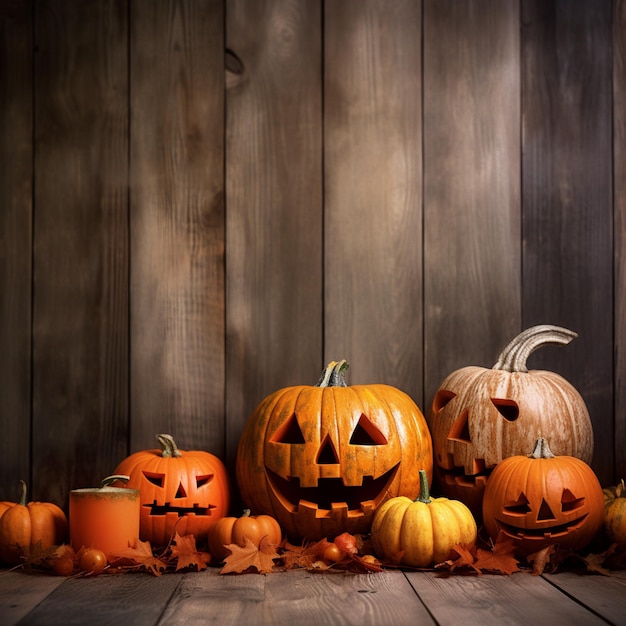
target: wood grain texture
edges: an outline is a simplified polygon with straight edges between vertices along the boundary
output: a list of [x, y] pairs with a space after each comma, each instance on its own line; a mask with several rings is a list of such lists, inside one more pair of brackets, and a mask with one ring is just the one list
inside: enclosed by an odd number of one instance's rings
[[390, 571], [371, 575], [317, 574], [302, 570], [267, 575], [221, 576], [213, 570], [186, 576], [173, 597], [163, 618], [163, 622], [169, 624], [203, 624], [210, 620], [207, 610], [207, 606], [218, 606], [219, 624], [224, 626], [244, 624], [251, 625], [317, 626], [334, 624], [339, 625], [372, 626], [414, 624], [426, 625], [434, 622], [413, 592], [402, 572]]
[[613, 15], [613, 147], [614, 161], [613, 168], [614, 190], [614, 295], [614, 352], [615, 366], [614, 379], [615, 383], [614, 432], [615, 466], [610, 482], [616, 485], [621, 477], [626, 476], [626, 0], [615, 0]]
[[63, 506], [70, 488], [93, 486], [109, 474], [127, 447], [128, 399], [128, 227], [127, 187], [128, 183], [127, 37], [126, 6], [122, 0], [76, 3], [71, 0], [50, 2], [37, 2], [35, 30], [36, 53], [34, 275], [33, 352], [33, 472], [32, 499], [48, 499]]
[[349, 384], [385, 383], [401, 388], [421, 406], [423, 397], [422, 318], [422, 161], [421, 2], [403, 1], [390, 4], [370, 0], [325, 3], [324, 72], [325, 305], [325, 361], [347, 359], [351, 366], [348, 374]]
[[588, 406], [594, 428], [595, 450], [593, 465], [603, 485], [613, 477], [614, 446], [612, 421], [613, 399], [613, 277], [611, 94], [611, 2], [550, 2], [523, 0], [523, 30], [522, 49], [524, 73], [522, 94], [523, 122], [523, 318], [525, 327], [540, 323], [558, 324], [576, 331], [580, 337], [565, 349], [547, 349], [539, 351], [529, 361], [529, 366], [553, 370], [564, 376], [579, 390]]
[[474, 0], [466, 2], [427, 0], [424, 5], [424, 203], [425, 394], [428, 409], [441, 380], [451, 372], [466, 365], [492, 367], [502, 347], [521, 330], [520, 147], [520, 108], [519, 5], [516, 0]]
[[487, 575], [472, 577], [454, 576], [447, 578], [437, 578], [427, 573], [407, 572], [406, 575], [418, 595], [438, 624], [450, 624], [469, 623], [484, 626], [501, 626], [522, 624], [567, 624], [573, 626], [586, 626], [605, 624], [604, 620], [574, 600], [562, 594], [544, 579], [524, 573], [507, 576], [493, 576]]
[[270, 392], [294, 384], [315, 384], [322, 369], [322, 168], [321, 22], [320, 3], [312, 0], [226, 0], [226, 24], [229, 70], [227, 80], [226, 170], [227, 174], [227, 401], [226, 422], [229, 465], [233, 464], [242, 427], [258, 403]]
[[32, 6], [30, 2], [17, 1], [0, 3], [0, 197], [2, 201], [0, 212], [0, 344], [0, 379], [1, 383], [0, 424], [0, 500], [16, 501], [20, 479], [30, 480], [31, 372], [30, 362], [31, 340], [32, 182], [33, 145], [32, 110], [33, 95], [32, 74]]
[[131, 217], [131, 449], [155, 448], [155, 436], [162, 431], [172, 434], [181, 448], [206, 450], [220, 456], [224, 454], [224, 206], [223, 3], [219, 0], [185, 1], [137, 1], [131, 5]]
[[28, 613], [19, 623], [23, 626], [31, 625], [44, 626], [81, 626], [87, 624], [131, 624], [135, 626], [152, 626], [158, 622], [169, 600], [184, 574], [170, 574], [157, 577], [144, 574], [127, 575], [102, 575], [97, 580], [87, 577], [68, 579]]

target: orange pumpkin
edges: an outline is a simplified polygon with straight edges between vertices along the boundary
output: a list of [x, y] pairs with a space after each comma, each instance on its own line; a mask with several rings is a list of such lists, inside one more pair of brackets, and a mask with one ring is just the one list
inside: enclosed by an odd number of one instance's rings
[[27, 502], [27, 484], [21, 480], [21, 497], [18, 503], [3, 502], [4, 511], [0, 519], [0, 560], [10, 564], [18, 564], [29, 549], [38, 544], [44, 550], [53, 546], [62, 544], [67, 537], [68, 525], [66, 515], [57, 505], [47, 502]]
[[617, 544], [618, 548], [622, 550], [626, 549], [626, 486], [623, 478], [618, 485], [603, 490], [604, 494], [605, 514], [603, 526], [606, 537], [612, 543]]
[[545, 439], [539, 437], [531, 456], [518, 455], [507, 458], [497, 465], [488, 480], [483, 499], [483, 526], [494, 541], [500, 532], [513, 540], [519, 554], [530, 554], [552, 544], [557, 544], [577, 550], [585, 547], [596, 535], [601, 528], [604, 516], [604, 499], [601, 486], [593, 470], [580, 459], [569, 456], [556, 456], [551, 452]]
[[435, 473], [441, 492], [448, 497], [462, 500], [478, 518], [481, 511], [483, 494], [488, 476], [497, 463], [510, 456], [526, 454], [533, 446], [538, 437], [550, 433], [550, 442], [555, 454], [575, 456], [590, 464], [593, 451], [593, 433], [590, 417], [584, 401], [576, 389], [560, 375], [549, 371], [527, 369], [526, 360], [535, 349], [548, 344], [565, 345], [578, 335], [572, 331], [549, 324], [527, 329], [507, 345], [491, 369], [474, 366], [464, 367], [450, 374], [441, 384], [434, 398], [429, 416], [429, 424], [433, 437]]
[[167, 434], [161, 434], [156, 437], [162, 449], [140, 451], [131, 455], [119, 464], [114, 473], [130, 476], [126, 487], [140, 491], [140, 539], [149, 541], [154, 546], [164, 546], [169, 542], [175, 531], [182, 535], [194, 535], [197, 541], [206, 540], [209, 528], [219, 519], [227, 514], [230, 501], [230, 491], [226, 469], [221, 460], [209, 452], [179, 450], [172, 436]]
[[224, 547], [229, 544], [235, 544], [244, 548], [246, 538], [257, 546], [265, 536], [271, 544], [278, 545], [282, 539], [282, 531], [276, 519], [268, 515], [251, 515], [250, 509], [245, 509], [242, 517], [224, 517], [217, 521], [210, 529], [208, 535], [208, 545], [209, 551], [213, 558], [220, 561], [230, 554], [230, 550]]
[[330, 539], [346, 531], [353, 534], [369, 532], [375, 510], [386, 498], [401, 495], [415, 498], [419, 491], [418, 469], [425, 468], [430, 482], [432, 474], [432, 442], [425, 419], [416, 404], [408, 395], [392, 386], [377, 384], [348, 386], [345, 381], [346, 361], [330, 362], [316, 386], [296, 386], [280, 389], [263, 400], [251, 416], [240, 439], [236, 464], [237, 479], [244, 504], [257, 512], [274, 516], [288, 536], [295, 538]]

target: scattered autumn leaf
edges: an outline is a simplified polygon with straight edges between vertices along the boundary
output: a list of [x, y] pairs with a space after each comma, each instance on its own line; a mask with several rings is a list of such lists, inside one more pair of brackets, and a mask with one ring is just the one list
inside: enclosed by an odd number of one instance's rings
[[476, 556], [473, 550], [475, 546], [468, 546], [464, 544], [457, 544], [451, 549], [452, 554], [451, 558], [441, 563], [435, 565], [435, 568], [444, 569], [451, 572], [459, 568], [468, 568], [474, 570], [477, 574], [481, 574], [480, 569], [475, 566]]
[[128, 548], [116, 556], [122, 559], [128, 559], [131, 563], [141, 567], [158, 577], [162, 572], [166, 570], [167, 566], [166, 562], [162, 559], [154, 555], [149, 541], [144, 541], [138, 540], [133, 548]]
[[243, 573], [254, 567], [258, 573], [269, 573], [273, 571], [274, 565], [274, 559], [280, 558], [276, 550], [276, 546], [270, 542], [267, 537], [262, 538], [258, 546], [245, 537], [245, 546], [241, 547], [236, 544], [227, 544], [225, 547], [231, 551], [231, 554], [224, 559], [224, 566], [220, 572], [221, 574], [232, 573]]
[[176, 531], [171, 548], [171, 557], [176, 559], [176, 566], [175, 571], [192, 567], [194, 567], [199, 571], [206, 569], [207, 565], [210, 561], [211, 557], [209, 553], [197, 551], [195, 536], [191, 535], [180, 536]]

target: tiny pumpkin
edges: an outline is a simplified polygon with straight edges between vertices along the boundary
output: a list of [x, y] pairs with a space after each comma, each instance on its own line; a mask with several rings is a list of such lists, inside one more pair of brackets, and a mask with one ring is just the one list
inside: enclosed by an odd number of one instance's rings
[[485, 528], [490, 537], [495, 541], [501, 532], [515, 543], [517, 554], [527, 555], [554, 544], [576, 550], [585, 547], [601, 529], [604, 515], [604, 500], [601, 486], [592, 468], [576, 457], [564, 455], [556, 456], [552, 453], [546, 440], [539, 437], [530, 456], [518, 455], [507, 458], [497, 465], [488, 480], [483, 499], [483, 520]]
[[604, 531], [606, 536], [611, 543], [616, 543], [619, 549], [626, 549], [626, 487], [623, 478], [619, 484], [612, 488], [604, 489], [605, 499], [605, 512], [603, 524]]
[[456, 544], [465, 544], [469, 546], [475, 543], [477, 536], [477, 525], [471, 512], [461, 501], [444, 498], [430, 498], [428, 480], [425, 471], [419, 470], [420, 492], [416, 500], [402, 496], [389, 499], [376, 511], [371, 530], [371, 539], [377, 554], [393, 563], [415, 567], [425, 567], [441, 562], [449, 558], [451, 550]]
[[244, 548], [246, 538], [257, 546], [265, 536], [272, 545], [278, 545], [282, 539], [282, 531], [280, 525], [274, 517], [267, 515], [251, 515], [250, 509], [245, 509], [241, 517], [224, 517], [219, 520], [208, 530], [208, 546], [211, 556], [216, 560], [220, 561], [230, 554], [230, 550], [224, 546], [234, 544]]
[[55, 504], [48, 502], [27, 502], [27, 484], [21, 480], [21, 493], [19, 503], [3, 502], [3, 506], [7, 505], [0, 519], [0, 560], [10, 564], [18, 564], [29, 548], [39, 545], [44, 550], [53, 546], [62, 544], [66, 540], [68, 529], [68, 522], [65, 513]]
[[527, 329], [514, 338], [502, 351], [492, 369], [469, 365], [457, 370], [446, 377], [436, 392], [428, 418], [433, 440], [435, 476], [439, 487], [444, 495], [462, 500], [478, 519], [481, 514], [483, 493], [490, 473], [499, 462], [510, 456], [527, 454], [542, 433], [551, 432], [551, 446], [555, 454], [574, 456], [590, 464], [593, 453], [593, 434], [591, 420], [582, 396], [565, 378], [553, 372], [544, 370], [528, 370], [526, 362], [532, 352], [545, 345], [566, 345], [578, 335], [573, 331], [553, 325], [538, 325]]
[[139, 451], [129, 456], [118, 465], [114, 473], [130, 476], [126, 487], [140, 491], [140, 539], [150, 541], [153, 546], [167, 546], [175, 531], [182, 535], [193, 535], [197, 541], [205, 541], [210, 527], [228, 512], [230, 500], [230, 490], [226, 468], [220, 459], [209, 452], [180, 450], [170, 434], [159, 434], [157, 439], [161, 445], [161, 449]]
[[347, 385], [345, 380], [346, 360], [330, 362], [316, 385], [302, 385], [283, 388], [271, 394], [260, 403], [248, 421], [239, 442], [236, 464], [237, 479], [244, 504], [256, 512], [273, 515], [290, 538], [317, 540], [324, 538], [332, 539], [343, 532], [354, 534], [369, 532], [375, 510], [388, 494], [415, 497], [419, 491], [418, 468], [425, 468], [430, 481], [432, 470], [432, 442], [426, 421], [416, 404], [408, 395], [393, 386], [381, 384]]

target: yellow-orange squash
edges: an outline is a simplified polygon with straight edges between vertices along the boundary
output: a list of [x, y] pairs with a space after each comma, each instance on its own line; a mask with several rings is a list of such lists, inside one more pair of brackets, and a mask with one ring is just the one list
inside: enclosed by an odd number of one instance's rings
[[420, 494], [416, 500], [401, 496], [389, 499], [376, 511], [371, 529], [371, 537], [375, 550], [379, 556], [392, 563], [416, 567], [427, 567], [441, 562], [449, 558], [451, 550], [456, 544], [464, 544], [470, 546], [475, 543], [477, 536], [477, 527], [473, 515], [467, 507], [459, 501], [445, 498], [430, 498], [426, 473], [421, 469], [420, 474], [421, 485]]
[[257, 546], [265, 536], [270, 544], [277, 545], [282, 541], [282, 531], [276, 519], [268, 515], [251, 515], [250, 509], [245, 509], [242, 517], [224, 517], [219, 520], [209, 529], [208, 538], [208, 544], [209, 552], [215, 560], [222, 560], [231, 553], [225, 546], [229, 544], [235, 544], [244, 548], [246, 538]]
[[53, 546], [62, 544], [66, 540], [68, 529], [68, 522], [65, 514], [57, 505], [47, 502], [27, 502], [27, 487], [25, 482], [21, 480], [21, 497], [18, 503], [2, 502], [4, 510], [0, 519], [0, 560], [10, 564], [18, 564], [29, 549], [38, 545], [44, 550]]
[[551, 324], [532, 327], [518, 335], [504, 349], [492, 369], [470, 365], [454, 371], [441, 384], [434, 398], [428, 419], [433, 438], [435, 473], [439, 487], [444, 495], [462, 500], [478, 518], [481, 513], [483, 492], [489, 475], [497, 463], [510, 456], [528, 454], [538, 437], [550, 435], [550, 444], [555, 454], [574, 456], [590, 464], [593, 451], [593, 431], [588, 411], [582, 396], [565, 378], [551, 371], [527, 369], [526, 360], [533, 351], [545, 345], [565, 345], [578, 335], [572, 331]]
[[330, 362], [316, 386], [296, 386], [280, 389], [263, 400], [249, 419], [239, 442], [236, 465], [237, 482], [245, 505], [258, 513], [269, 514], [276, 518], [286, 534], [292, 538], [331, 539], [345, 531], [353, 534], [369, 532], [375, 510], [389, 496], [405, 495], [414, 498], [419, 492], [418, 470], [424, 467], [430, 480], [432, 472], [432, 442], [425, 419], [414, 401], [406, 394], [393, 386], [378, 384], [348, 386], [345, 381], [346, 361]]
[[606, 536], [611, 543], [616, 543], [619, 549], [626, 549], [626, 488], [623, 478], [617, 486], [604, 490], [605, 513], [603, 525]]
[[129, 456], [118, 465], [114, 473], [130, 476], [126, 487], [140, 491], [140, 538], [151, 543], [153, 547], [167, 545], [176, 530], [181, 536], [193, 534], [197, 541], [206, 541], [208, 530], [216, 521], [227, 514], [230, 501], [230, 490], [226, 468], [220, 459], [209, 452], [179, 450], [171, 434], [159, 434], [157, 439], [161, 445], [161, 449], [139, 451]]
[[550, 545], [556, 544], [577, 550], [586, 546], [601, 529], [604, 516], [604, 500], [602, 488], [593, 470], [580, 459], [569, 456], [554, 456], [545, 439], [539, 437], [531, 456], [515, 455], [504, 460], [496, 466], [488, 480], [483, 499], [483, 525], [494, 542], [500, 533], [513, 540], [518, 554], [530, 554]]

